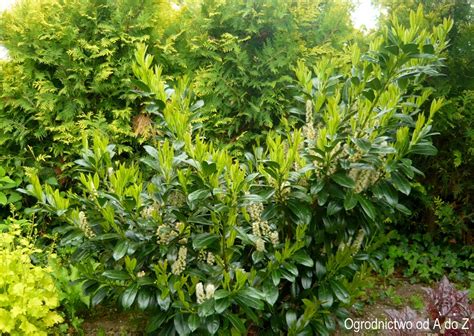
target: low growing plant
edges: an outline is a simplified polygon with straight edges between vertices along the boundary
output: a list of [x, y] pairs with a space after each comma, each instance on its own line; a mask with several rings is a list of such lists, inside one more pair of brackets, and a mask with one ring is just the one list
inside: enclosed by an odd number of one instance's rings
[[17, 335], [48, 335], [51, 328], [62, 321], [60, 314], [55, 310], [59, 305], [58, 293], [50, 273], [50, 269], [39, 266], [33, 265], [30, 259], [31, 254], [39, 252], [27, 238], [22, 237], [20, 225], [13, 223], [9, 226], [9, 231], [0, 233], [0, 268], [2, 272], [0, 279], [0, 334]]
[[379, 263], [380, 267], [380, 273], [385, 277], [391, 277], [395, 274], [399, 274], [410, 279], [413, 283], [416, 281], [427, 282], [439, 281], [445, 274], [453, 280], [464, 283], [468, 282], [468, 273], [472, 266], [471, 260], [474, 256], [474, 249], [470, 246], [460, 246], [446, 242], [440, 242], [435, 240], [428, 234], [423, 235], [419, 234], [414, 234], [409, 237], [395, 233], [385, 248], [383, 260]]
[[445, 277], [433, 288], [425, 289], [428, 295], [427, 310], [429, 316], [428, 325], [422, 322], [427, 320], [409, 307], [406, 307], [401, 310], [386, 309], [387, 314], [393, 321], [397, 321], [401, 327], [392, 329], [386, 331], [388, 335], [397, 336], [427, 334], [431, 332], [451, 336], [467, 336], [472, 334], [473, 323], [472, 320], [472, 309], [470, 304], [467, 290], [459, 290], [449, 281], [447, 277]]

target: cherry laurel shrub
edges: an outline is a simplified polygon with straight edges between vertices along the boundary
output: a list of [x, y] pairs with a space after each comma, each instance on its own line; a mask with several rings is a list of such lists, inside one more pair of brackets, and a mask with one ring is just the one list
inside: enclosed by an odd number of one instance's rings
[[432, 119], [443, 102], [434, 99], [427, 116], [421, 113], [421, 107], [430, 95], [430, 90], [419, 85], [424, 76], [435, 74], [451, 23], [446, 21], [428, 31], [419, 24], [424, 18], [421, 10], [411, 14], [409, 29], [395, 21], [372, 39], [368, 52], [364, 55], [354, 46], [346, 72], [334, 73], [329, 60], [318, 63], [312, 72], [300, 63], [295, 69], [306, 111], [304, 127], [269, 134], [264, 145], [240, 158], [233, 157], [224, 149], [195, 132], [193, 96], [182, 80], [175, 89], [168, 88], [161, 78], [159, 67], [152, 67], [153, 58], [139, 48], [134, 71], [154, 108], [157, 146], [145, 146], [148, 155], [137, 162], [122, 163], [114, 159], [115, 146], [97, 135], [91, 148], [85, 147], [81, 159], [76, 161], [80, 191], [64, 193], [42, 184], [33, 172], [29, 172], [31, 184], [23, 191], [38, 198], [36, 209], [56, 219], [56, 230], [64, 235], [62, 243], [77, 247], [72, 260], [81, 269], [85, 293], [91, 294], [93, 305], [114, 297], [123, 307], [149, 310], [151, 316], [148, 331], [159, 330], [160, 334], [279, 335], [330, 335], [359, 294], [368, 265], [376, 265], [378, 254], [370, 240], [390, 213], [410, 211], [398, 201], [398, 192], [409, 194], [411, 180], [418, 171], [408, 157], [418, 154], [430, 155], [436, 152], [430, 141]]

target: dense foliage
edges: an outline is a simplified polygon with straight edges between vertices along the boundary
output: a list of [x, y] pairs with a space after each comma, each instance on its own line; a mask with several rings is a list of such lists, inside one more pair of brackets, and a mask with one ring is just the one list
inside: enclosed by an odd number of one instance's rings
[[402, 231], [406, 228], [423, 233], [427, 231], [438, 240], [454, 240], [472, 244], [473, 239], [471, 230], [474, 219], [473, 199], [474, 187], [474, 135], [473, 131], [474, 91], [474, 8], [469, 0], [447, 0], [441, 1], [418, 0], [414, 1], [379, 1], [387, 8], [388, 12], [406, 21], [409, 11], [422, 3], [430, 13], [427, 17], [426, 25], [437, 24], [447, 17], [453, 18], [454, 24], [448, 36], [451, 43], [444, 54], [446, 66], [442, 70], [443, 76], [428, 79], [426, 84], [433, 87], [432, 99], [443, 95], [447, 98], [433, 125], [434, 130], [441, 133], [433, 141], [439, 152], [435, 159], [419, 160], [418, 164], [427, 176], [420, 179], [410, 200], [412, 209], [418, 209], [410, 221], [399, 221], [398, 229]]
[[148, 88], [153, 106], [162, 123], [156, 124], [158, 146], [145, 146], [148, 155], [140, 161], [149, 168], [139, 168], [138, 163], [113, 161], [117, 148], [98, 134], [91, 148], [86, 147], [77, 162], [80, 192], [64, 194], [48, 185], [42, 186], [34, 173], [30, 174], [31, 184], [24, 192], [39, 199], [35, 212], [53, 216], [57, 229], [64, 237], [62, 244], [76, 246], [73, 258], [81, 270], [85, 289], [95, 305], [110, 297], [117, 298], [125, 309], [133, 306], [156, 311], [149, 327], [179, 334], [222, 334], [230, 328], [235, 335], [253, 331], [262, 334], [330, 334], [355, 300], [368, 263], [377, 263], [375, 247], [366, 244], [381, 227], [381, 220], [395, 212], [408, 212], [407, 208], [398, 202], [398, 192], [409, 194], [411, 180], [417, 170], [408, 157], [414, 154], [432, 155], [436, 151], [429, 141], [432, 119], [442, 102], [432, 101], [429, 118], [419, 113], [430, 91], [417, 85], [425, 75], [436, 75], [439, 54], [446, 46], [445, 38], [451, 23], [447, 21], [429, 31], [421, 27], [423, 12], [411, 13], [410, 28], [395, 23], [372, 40], [368, 53], [362, 55], [358, 47], [353, 46], [350, 64], [339, 74], [327, 59], [319, 62], [313, 73], [300, 62], [296, 70], [301, 94], [299, 99], [305, 102], [306, 121], [301, 129], [288, 128], [285, 133], [268, 133], [264, 147], [256, 147], [242, 159], [236, 158], [195, 132], [192, 121], [196, 110], [192, 93], [181, 80], [175, 88], [168, 87], [142, 46], [137, 52], [134, 69], [143, 89]]
[[343, 43], [351, 40], [354, 36], [349, 20], [349, 2], [334, 0], [306, 1], [278, 1], [270, 0], [248, 1], [225, 1], [205, 0], [199, 8], [190, 8], [186, 15], [192, 17], [184, 27], [184, 37], [189, 59], [189, 66], [193, 71], [193, 86], [196, 93], [207, 102], [204, 107], [204, 117], [208, 119], [207, 131], [211, 134], [238, 138], [244, 145], [261, 132], [277, 126], [283, 117], [288, 117], [292, 94], [288, 87], [292, 82], [292, 70], [298, 59], [302, 59], [313, 65], [323, 55], [338, 55]]
[[18, 159], [23, 165], [26, 158], [35, 159], [39, 157], [51, 166], [58, 169], [63, 168], [60, 156], [75, 154], [80, 150], [81, 139], [96, 130], [123, 140], [122, 150], [126, 149], [134, 135], [132, 119], [138, 112], [131, 89], [131, 62], [136, 43], [141, 42], [156, 43], [165, 20], [160, 20], [164, 10], [170, 11], [167, 2], [151, 0], [137, 1], [105, 1], [79, 0], [69, 1], [41, 0], [37, 1], [21, 1], [9, 11], [4, 12], [0, 21], [0, 42], [8, 48], [11, 61], [1, 63], [0, 92], [0, 143], [2, 147], [0, 153], [4, 160]]
[[54, 310], [59, 306], [58, 293], [49, 270], [40, 266], [33, 265], [30, 259], [31, 254], [40, 252], [27, 238], [22, 237], [20, 225], [16, 223], [10, 223], [9, 231], [0, 233], [0, 267], [2, 274], [0, 281], [0, 333], [11, 335], [49, 335], [48, 330], [56, 324], [62, 322], [62, 317]]
[[[69, 326], [80, 332], [81, 311], [99, 305], [143, 312], [150, 334], [323, 335], [334, 334], [364, 291], [374, 269], [386, 277], [401, 275], [427, 282], [447, 276], [464, 284], [472, 277], [472, 249], [452, 247], [460, 241], [469, 241], [469, 224], [472, 220], [472, 85], [470, 81], [472, 10], [464, 0], [395, 2], [379, 29], [365, 36], [353, 29], [348, 17], [352, 5], [347, 0], [211, 0], [170, 2], [166, 0], [24, 0], [0, 16], [0, 42], [8, 47], [11, 59], [0, 62], [0, 218], [9, 218], [0, 223], [1, 267], [12, 271], [0, 280], [0, 332], [14, 334], [67, 333]], [[419, 2], [440, 13], [423, 12]], [[468, 302], [450, 289], [461, 303]], [[33, 231], [36, 248], [29, 241]], [[400, 234], [386, 233], [395, 227]]]

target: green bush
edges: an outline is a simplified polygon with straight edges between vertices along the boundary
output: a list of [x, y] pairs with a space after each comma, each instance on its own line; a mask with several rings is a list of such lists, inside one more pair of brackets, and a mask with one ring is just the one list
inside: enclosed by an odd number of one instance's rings
[[[69, 0], [65, 1], [49, 0], [23, 0], [17, 2], [11, 9], [2, 13], [0, 23], [0, 42], [8, 49], [11, 60], [0, 63], [0, 133], [1, 157], [5, 160], [20, 158], [23, 166], [25, 160], [43, 159], [47, 165], [60, 170], [66, 155], [80, 152], [82, 138], [90, 136], [96, 130], [127, 141], [121, 141], [121, 150], [129, 150], [135, 139], [133, 120], [139, 112], [138, 103], [134, 102], [135, 95], [131, 91], [131, 65], [136, 43], [145, 42], [158, 46], [162, 46], [158, 41], [170, 20], [165, 17], [173, 14], [168, 1], [148, 0], [138, 1], [132, 0]], [[159, 54], [165, 58], [165, 53]]]
[[417, 171], [409, 157], [413, 155], [433, 155], [436, 151], [430, 142], [432, 118], [441, 106], [439, 99], [432, 102], [428, 119], [419, 113], [431, 90], [418, 86], [425, 75], [435, 75], [451, 22], [447, 21], [429, 31], [421, 27], [422, 9], [410, 14], [410, 29], [395, 22], [378, 36], [373, 36], [369, 52], [362, 56], [357, 46], [351, 49], [351, 63], [339, 74], [328, 59], [314, 66], [314, 75], [300, 62], [296, 68], [301, 94], [299, 99], [305, 102], [306, 118], [302, 128], [269, 133], [263, 147], [257, 147], [239, 159], [201, 136], [196, 128], [193, 96], [183, 80], [173, 89], [165, 85], [159, 67], [152, 67], [152, 59], [142, 46], [137, 52], [134, 71], [141, 83], [141, 88], [150, 92], [149, 107], [161, 120], [156, 124], [155, 147], [144, 146], [148, 155], [137, 162], [121, 163], [115, 159], [116, 147], [97, 135], [92, 147], [85, 147], [81, 159], [76, 161], [81, 192], [62, 193], [48, 185], [42, 186], [34, 173], [30, 174], [31, 183], [23, 192], [38, 198], [38, 204], [34, 211], [51, 216], [64, 245], [76, 247], [73, 260], [81, 270], [84, 289], [94, 305], [109, 297], [116, 298], [124, 308], [135, 307], [151, 311], [150, 331], [158, 330], [164, 334], [247, 334], [331, 334], [354, 302], [368, 270], [367, 263], [377, 265], [379, 243], [367, 244], [382, 228], [383, 219], [398, 211], [410, 212], [398, 199], [398, 193], [410, 194], [410, 182]]
[[0, 281], [0, 333], [11, 335], [48, 335], [51, 328], [62, 321], [62, 317], [54, 310], [59, 306], [58, 293], [50, 273], [49, 269], [33, 265], [30, 258], [32, 254], [39, 252], [28, 239], [21, 236], [20, 224], [10, 223], [10, 231], [0, 233], [0, 267], [2, 274]]
[[188, 18], [184, 20], [181, 47], [183, 57], [187, 59], [188, 66], [192, 73], [194, 92], [206, 102], [203, 112], [206, 122], [208, 134], [240, 141], [240, 146], [259, 138], [263, 141], [262, 131], [273, 128], [280, 123], [281, 118], [289, 116], [288, 110], [291, 105], [292, 95], [287, 86], [294, 84], [294, 75], [291, 70], [299, 58], [312, 65], [324, 55], [340, 55], [336, 48], [341, 49], [343, 42], [349, 41], [354, 37], [349, 15], [350, 4], [345, 0], [301, 1], [285, 1], [263, 0], [255, 1], [235, 0], [231, 1], [215, 0], [205, 0], [197, 6], [185, 7], [183, 17]]
[[423, 3], [429, 11], [427, 25], [438, 25], [444, 18], [452, 17], [454, 24], [448, 36], [450, 43], [444, 54], [446, 66], [442, 70], [443, 76], [428, 79], [423, 85], [430, 85], [434, 89], [431, 99], [445, 95], [446, 100], [433, 125], [433, 130], [440, 133], [433, 141], [439, 151], [438, 155], [432, 158], [416, 161], [417, 165], [427, 176], [418, 178], [417, 192], [413, 193], [408, 200], [410, 207], [417, 210], [410, 219], [397, 221], [397, 231], [405, 233], [418, 232], [422, 234], [428, 232], [438, 240], [455, 240], [470, 244], [473, 240], [472, 224], [474, 220], [474, 213], [472, 196], [474, 191], [474, 151], [473, 115], [474, 107], [474, 75], [472, 69], [474, 58], [474, 17], [471, 2], [467, 0], [451, 1], [390, 1], [378, 0], [402, 21], [407, 21], [409, 9], [417, 7], [418, 3]]

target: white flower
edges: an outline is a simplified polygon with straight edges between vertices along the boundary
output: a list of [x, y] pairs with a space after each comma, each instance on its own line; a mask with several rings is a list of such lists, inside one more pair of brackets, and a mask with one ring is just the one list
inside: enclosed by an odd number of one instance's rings
[[212, 284], [207, 284], [205, 288], [206, 295], [206, 299], [209, 299], [213, 297], [215, 292], [215, 286]]
[[145, 276], [145, 272], [143, 271], [141, 271], [137, 273], [137, 277], [140, 278], [144, 277]]
[[358, 234], [352, 245], [352, 246], [354, 250], [353, 255], [354, 255], [360, 250], [362, 243], [363, 240], [365, 235], [365, 233], [362, 229], [360, 230], [359, 230]]
[[254, 221], [252, 224], [252, 233], [256, 236], [261, 236], [260, 227], [259, 228], [259, 223], [258, 221]]
[[207, 262], [209, 265], [213, 265], [215, 261], [215, 257], [212, 252], [208, 252], [207, 257]]
[[265, 243], [263, 239], [262, 238], [258, 238], [256, 242], [256, 250], [260, 252], [266, 251], [265, 250]]
[[85, 236], [90, 239], [95, 237], [95, 234], [89, 224], [86, 216], [84, 212], [82, 211], [80, 211], [78, 215], [79, 217], [79, 221], [78, 225], [81, 230], [83, 231]]
[[200, 304], [204, 302], [206, 298], [206, 294], [205, 296], [204, 291], [203, 284], [200, 282], [196, 284], [196, 293], [197, 303]]
[[186, 264], [187, 248], [183, 246], [181, 246], [178, 252], [178, 256], [177, 260], [173, 263], [171, 267], [172, 273], [176, 275], [180, 275], [184, 270], [186, 268]]
[[273, 246], [275, 246], [279, 244], [279, 236], [277, 231], [272, 231], [274, 232], [271, 232], [270, 237], [271, 243], [272, 241]]

